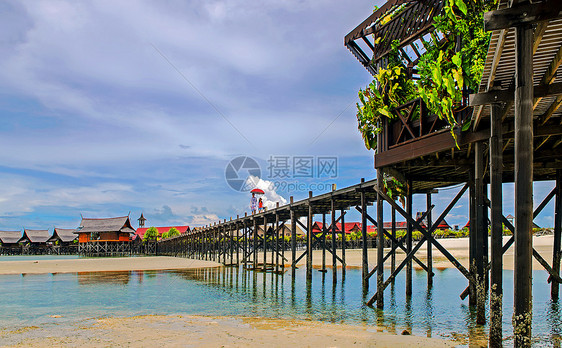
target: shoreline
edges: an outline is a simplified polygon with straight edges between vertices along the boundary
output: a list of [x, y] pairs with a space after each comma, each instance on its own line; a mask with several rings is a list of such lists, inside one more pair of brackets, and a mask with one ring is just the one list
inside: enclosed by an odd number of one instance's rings
[[58, 273], [102, 272], [136, 271], [151, 270], [168, 270], [191, 269], [215, 267], [222, 267], [222, 264], [212, 261], [199, 260], [164, 256], [147, 256], [143, 257], [122, 257], [100, 258], [69, 259], [49, 260], [0, 261], [0, 275], [35, 274]]
[[409, 335], [402, 335], [386, 331], [381, 327], [330, 323], [318, 321], [266, 318], [262, 317], [177, 315], [144, 315], [132, 317], [114, 317], [89, 319], [69, 324], [57, 324], [57, 318], [53, 318], [53, 325], [31, 326], [15, 330], [0, 330], [0, 338], [5, 346], [18, 347], [87, 346], [123, 346], [136, 347], [157, 345], [161, 346], [234, 347], [258, 346], [283, 347], [291, 346], [306, 347], [316, 346], [325, 347], [347, 347], [353, 345], [375, 347], [411, 346], [416, 347], [452, 347], [459, 343], [443, 339]]

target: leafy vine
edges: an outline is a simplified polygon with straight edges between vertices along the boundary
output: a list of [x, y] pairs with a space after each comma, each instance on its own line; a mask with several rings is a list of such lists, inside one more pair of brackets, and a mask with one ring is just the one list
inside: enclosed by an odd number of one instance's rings
[[[362, 135], [366, 148], [375, 150], [377, 146], [377, 136], [381, 131], [383, 117], [394, 119], [393, 109], [418, 97], [422, 98], [431, 113], [446, 121], [453, 137], [457, 140], [453, 129], [460, 127], [464, 132], [471, 124], [459, 125], [453, 113], [461, 106], [464, 90], [477, 90], [483, 71], [490, 35], [483, 27], [483, 14], [492, 9], [497, 4], [497, 0], [445, 0], [443, 10], [439, 15], [434, 17], [434, 28], [428, 40], [421, 40], [425, 51], [420, 58], [417, 65], [419, 80], [415, 81], [407, 76], [407, 69], [398, 46], [398, 42], [393, 42], [391, 51], [388, 56], [388, 65], [384, 68], [380, 68], [373, 81], [364, 89], [360, 89], [358, 93], [357, 114], [358, 128]], [[393, 177], [385, 177], [385, 188], [394, 198], [403, 196], [403, 185]], [[381, 20], [381, 24], [391, 19], [388, 14]], [[392, 16], [396, 15], [398, 11], [393, 11]]]

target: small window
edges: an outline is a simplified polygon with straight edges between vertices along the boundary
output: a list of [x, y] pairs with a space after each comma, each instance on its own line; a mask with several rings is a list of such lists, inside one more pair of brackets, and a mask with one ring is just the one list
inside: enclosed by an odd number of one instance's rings
[[99, 240], [100, 238], [100, 233], [98, 232], [91, 232], [90, 239], [93, 240]]

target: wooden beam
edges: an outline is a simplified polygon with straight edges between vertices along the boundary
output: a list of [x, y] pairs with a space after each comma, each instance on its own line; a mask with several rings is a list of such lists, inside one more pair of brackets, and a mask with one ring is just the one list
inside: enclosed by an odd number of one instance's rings
[[558, 0], [546, 0], [539, 3], [527, 3], [527, 2], [515, 4], [512, 7], [488, 12], [484, 14], [484, 27], [485, 31], [497, 30], [502, 29], [507, 29], [513, 27], [538, 23], [560, 17], [562, 16], [562, 3]]
[[[504, 90], [496, 90], [475, 94], [471, 94], [469, 97], [469, 106], [485, 105], [497, 102], [508, 102], [514, 100], [514, 89], [506, 89]], [[562, 94], [562, 83], [553, 83], [551, 84], [535, 86], [533, 96], [535, 98], [540, 98]]]
[[[407, 143], [403, 145], [399, 145], [381, 153], [375, 154], [375, 168], [385, 167], [392, 164], [420, 157], [421, 156], [447, 150], [457, 146], [448, 129], [442, 131], [436, 132]], [[475, 132], [461, 133], [458, 137], [458, 145], [461, 146], [471, 143], [475, 141], [484, 140], [489, 137], [489, 130]]]
[[[561, 45], [554, 58], [551, 62], [547, 70], [543, 76], [539, 85], [546, 85], [551, 84], [554, 80], [556, 76], [557, 71], [559, 67], [562, 62], [562, 45]], [[537, 108], [536, 107], [542, 98], [535, 98], [533, 108]]]
[[556, 111], [562, 104], [562, 96], [558, 96], [553, 103], [552, 103], [543, 116], [540, 117], [541, 123], [539, 124], [543, 125], [549, 120]]

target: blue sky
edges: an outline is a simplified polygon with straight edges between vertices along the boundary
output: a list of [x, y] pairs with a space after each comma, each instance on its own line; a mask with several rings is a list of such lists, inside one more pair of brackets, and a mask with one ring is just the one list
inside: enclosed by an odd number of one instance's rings
[[[248, 211], [248, 194], [233, 191], [226, 182], [224, 172], [229, 160], [241, 155], [254, 157], [265, 172], [269, 156], [330, 156], [338, 158], [338, 177], [320, 180], [343, 187], [375, 176], [372, 153], [365, 149], [356, 127], [355, 108], [357, 90], [370, 82], [370, 76], [343, 45], [343, 37], [366, 17], [380, 1], [365, 0], [349, 2], [322, 0], [251, 2], [247, 1], [105, 1], [79, 2], [62, 0], [29, 2], [4, 1], [0, 3], [0, 173], [0, 229], [76, 227], [81, 217], [107, 217], [130, 214], [135, 220], [143, 211], [149, 225], [204, 224]], [[307, 196], [307, 189], [291, 192], [270, 192], [269, 198], [288, 199], [291, 194], [298, 200]], [[449, 223], [465, 224], [466, 203], [451, 213]], [[451, 197], [449, 192], [435, 199], [439, 208]], [[317, 180], [298, 179], [307, 185]], [[549, 215], [540, 218], [547, 222]]]

